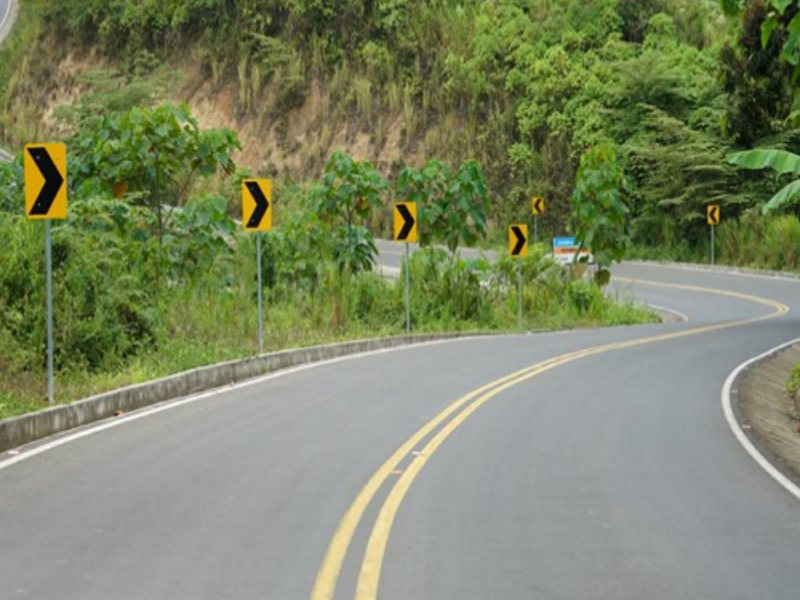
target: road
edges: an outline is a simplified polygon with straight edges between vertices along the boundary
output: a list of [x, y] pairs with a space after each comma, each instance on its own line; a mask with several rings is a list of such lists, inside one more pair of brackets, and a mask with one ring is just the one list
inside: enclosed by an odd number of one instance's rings
[[[379, 261], [380, 265], [392, 268], [400, 268], [402, 264], [405, 253], [405, 245], [403, 244], [384, 240], [376, 240], [376, 245], [379, 251], [380, 255]], [[459, 255], [466, 260], [471, 260], [486, 257], [491, 259], [496, 255], [492, 250], [483, 251], [467, 248], [459, 249]], [[415, 244], [410, 246], [412, 252], [419, 247]]]
[[800, 287], [798, 283], [652, 267], [623, 266], [615, 273], [644, 301], [674, 308], [691, 318], [687, 323], [466, 340], [373, 354], [265, 379], [74, 440], [0, 471], [0, 598], [79, 600], [217, 600], [226, 598], [284, 600], [605, 599], [796, 599], [800, 588], [800, 504], [747, 455], [726, 424], [719, 393], [730, 371], [746, 360], [799, 335]]

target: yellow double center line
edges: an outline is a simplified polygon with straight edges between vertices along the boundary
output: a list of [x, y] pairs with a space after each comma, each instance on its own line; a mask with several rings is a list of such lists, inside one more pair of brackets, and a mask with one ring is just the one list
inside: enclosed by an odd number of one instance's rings
[[[392, 527], [400, 506], [412, 484], [427, 462], [454, 431], [482, 406], [506, 390], [550, 370], [581, 359], [610, 351], [624, 349], [747, 325], [779, 317], [789, 312], [789, 308], [782, 303], [759, 297], [725, 290], [684, 285], [616, 278], [620, 281], [655, 287], [705, 293], [735, 298], [771, 307], [775, 312], [759, 317], [605, 345], [573, 352], [538, 363], [491, 382], [461, 397], [438, 414], [404, 442], [372, 476], [344, 515], [333, 537], [319, 570], [309, 600], [333, 600], [342, 566], [356, 530], [367, 508], [388, 478], [397, 472], [399, 464], [414, 452], [414, 458], [396, 481], [380, 510], [371, 532], [358, 578], [355, 600], [376, 600], [383, 561]], [[413, 451], [440, 426], [439, 430], [418, 453]]]

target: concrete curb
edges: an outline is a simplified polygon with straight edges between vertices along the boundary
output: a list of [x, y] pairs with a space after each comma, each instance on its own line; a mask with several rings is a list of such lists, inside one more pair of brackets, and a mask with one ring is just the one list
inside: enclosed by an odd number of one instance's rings
[[281, 351], [241, 360], [195, 369], [161, 379], [105, 393], [66, 405], [57, 406], [33, 413], [0, 421], [0, 453], [36, 441], [82, 426], [159, 403], [218, 388], [288, 368], [362, 353], [433, 342], [496, 335], [488, 333], [451, 334], [406, 336], [372, 339]]
[[792, 281], [800, 281], [800, 274], [788, 272], [763, 270], [756, 269], [725, 266], [715, 266], [692, 263], [686, 263], [663, 261], [627, 260], [622, 264], [645, 266], [651, 266], [680, 269], [689, 271], [706, 272], [724, 274], [729, 274]]

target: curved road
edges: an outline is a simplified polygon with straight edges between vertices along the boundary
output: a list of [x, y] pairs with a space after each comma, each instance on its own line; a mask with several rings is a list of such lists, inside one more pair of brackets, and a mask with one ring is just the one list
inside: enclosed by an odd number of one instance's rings
[[749, 457], [732, 434], [720, 407], [720, 391], [729, 372], [746, 360], [799, 335], [800, 283], [649, 267], [624, 266], [616, 274], [639, 282], [625, 284], [644, 300], [679, 310], [691, 319], [686, 323], [459, 341], [379, 353], [273, 376], [95, 433], [0, 470], [0, 597], [71, 600], [189, 600], [214, 599], [324, 600], [649, 599], [796, 599], [800, 589], [800, 504]]

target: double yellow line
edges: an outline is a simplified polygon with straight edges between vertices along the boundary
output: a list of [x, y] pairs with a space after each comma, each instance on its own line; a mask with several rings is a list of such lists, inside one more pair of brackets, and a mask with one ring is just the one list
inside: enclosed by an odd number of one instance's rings
[[[638, 280], [617, 280], [655, 287], [698, 292], [735, 298], [771, 307], [775, 312], [759, 317], [605, 345], [573, 352], [538, 363], [491, 382], [461, 397], [442, 411], [404, 442], [372, 476], [344, 515], [333, 537], [319, 570], [309, 600], [333, 600], [342, 566], [356, 530], [366, 510], [380, 489], [390, 477], [399, 475], [381, 508], [372, 529], [361, 566], [354, 600], [376, 600], [385, 553], [393, 524], [403, 500], [417, 476], [442, 444], [474, 413], [493, 398], [510, 388], [550, 370], [581, 359], [603, 353], [742, 326], [780, 317], [790, 311], [786, 305], [772, 300], [725, 290]], [[413, 453], [413, 458], [404, 471], [398, 472], [398, 466]], [[414, 450], [434, 433], [420, 451]]]

